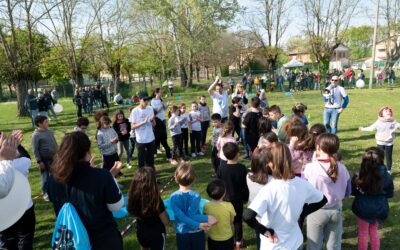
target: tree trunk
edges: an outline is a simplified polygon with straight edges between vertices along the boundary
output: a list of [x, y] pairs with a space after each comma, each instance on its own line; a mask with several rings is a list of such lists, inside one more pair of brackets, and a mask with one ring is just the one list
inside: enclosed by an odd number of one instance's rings
[[75, 71], [72, 77], [72, 80], [75, 86], [83, 87], [82, 86], [84, 85], [84, 81], [82, 72], [79, 68], [76, 72]]
[[9, 91], [10, 95], [10, 99], [13, 98], [12, 91], [12, 86], [11, 88], [12, 84], [8, 84]]
[[189, 49], [188, 60], [188, 81], [186, 87], [192, 87], [193, 75], [193, 54], [192, 49]]
[[0, 102], [3, 98], [3, 91], [2, 86], [0, 81]]
[[63, 90], [64, 98], [66, 98], [66, 84], [61, 85], [63, 86]]
[[119, 90], [120, 77], [121, 71], [121, 67], [120, 62], [117, 62], [114, 66], [113, 70], [110, 72], [112, 72], [112, 76], [114, 85], [114, 93], [117, 93]]
[[206, 79], [208, 82], [209, 78], [209, 67], [207, 66], [205, 66], [205, 71]]
[[197, 63], [195, 68], [196, 74], [196, 78], [197, 82], [200, 82], [200, 68], [198, 64]]
[[179, 67], [181, 82], [181, 87], [186, 87], [187, 77], [188, 79], [186, 71], [185, 66], [182, 62], [181, 64], [180, 62]]
[[27, 82], [24, 80], [20, 80], [16, 85], [16, 91], [18, 111], [18, 116], [28, 116], [29, 114], [27, 107], [25, 105], [25, 101], [27, 94]]

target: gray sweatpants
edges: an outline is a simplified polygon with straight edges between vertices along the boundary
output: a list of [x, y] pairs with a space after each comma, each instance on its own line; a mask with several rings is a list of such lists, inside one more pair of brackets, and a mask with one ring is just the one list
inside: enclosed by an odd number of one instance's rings
[[307, 250], [318, 250], [322, 249], [323, 240], [325, 241], [327, 250], [341, 250], [342, 218], [342, 209], [339, 204], [334, 207], [325, 209], [325, 208], [319, 210], [307, 216]]

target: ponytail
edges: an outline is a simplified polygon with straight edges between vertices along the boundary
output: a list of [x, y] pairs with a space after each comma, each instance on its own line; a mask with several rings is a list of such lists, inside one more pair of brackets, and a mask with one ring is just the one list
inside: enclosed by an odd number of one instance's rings
[[228, 135], [233, 133], [234, 126], [232, 122], [230, 121], [228, 121], [224, 123], [223, 129], [221, 133], [221, 137], [225, 137], [228, 136]]
[[334, 183], [337, 181], [338, 175], [338, 165], [336, 160], [337, 159], [331, 156], [329, 157], [330, 163], [330, 165], [327, 171], [328, 176], [329, 176]]

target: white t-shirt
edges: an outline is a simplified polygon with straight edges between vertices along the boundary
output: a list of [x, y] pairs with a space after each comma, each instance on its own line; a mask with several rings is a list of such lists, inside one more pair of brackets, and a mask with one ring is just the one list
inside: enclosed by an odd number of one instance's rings
[[250, 178], [251, 175], [253, 175], [253, 173], [249, 172], [246, 177], [246, 180], [249, 191], [249, 198], [248, 203], [250, 204], [254, 199], [261, 189], [266, 185], [273, 180], [272, 176], [270, 175], [268, 175], [268, 179], [267, 184], [263, 185], [256, 182], [253, 182]]
[[[139, 143], [148, 143], [152, 142], [155, 138], [151, 122], [147, 122], [147, 123], [135, 129], [136, 141]], [[148, 106], [144, 109], [142, 109], [138, 106], [132, 110], [129, 120], [132, 123], [138, 123], [143, 122], [148, 116], [151, 120], [154, 116], [153, 108]]]
[[196, 121], [192, 123], [191, 126], [192, 131], [201, 131], [201, 125], [200, 121], [196, 120], [199, 119], [200, 119], [201, 115], [199, 111], [191, 111], [189, 114], [189, 119], [192, 121]]
[[298, 249], [303, 242], [303, 236], [298, 224], [298, 220], [305, 203], [315, 203], [321, 201], [323, 197], [323, 194], [306, 181], [297, 177], [287, 181], [274, 179], [261, 189], [248, 208], [256, 212], [261, 218], [261, 224], [274, 230], [279, 240], [277, 243], [272, 243], [265, 236], [261, 235], [261, 245], [260, 249], [285, 249], [289, 250]]
[[163, 101], [162, 103], [160, 99], [153, 98], [151, 101], [151, 105], [157, 112], [156, 117], [163, 121], [165, 120], [165, 107]]
[[228, 115], [228, 101], [229, 97], [227, 92], [225, 91], [224, 90], [222, 94], [220, 94], [214, 91], [211, 97], [213, 101], [213, 113], [217, 113], [221, 115], [221, 118], [226, 118]]
[[327, 97], [328, 100], [325, 105], [326, 108], [341, 108], [342, 106], [342, 99], [347, 96], [347, 94], [344, 88], [340, 86], [336, 85], [336, 87], [333, 87], [333, 85], [330, 85], [326, 88], [330, 90], [330, 94], [329, 97]]

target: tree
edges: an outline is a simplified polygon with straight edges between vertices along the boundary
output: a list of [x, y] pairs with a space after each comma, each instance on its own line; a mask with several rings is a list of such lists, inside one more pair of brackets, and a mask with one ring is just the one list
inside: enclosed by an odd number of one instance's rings
[[385, 21], [385, 25], [383, 29], [384, 31], [384, 36], [383, 36], [385, 43], [387, 58], [387, 66], [392, 66], [400, 57], [400, 41], [399, 37], [400, 31], [400, 0], [387, 0], [382, 2], [384, 2], [382, 7], [383, 11], [383, 16]]
[[[6, 75], [9, 81], [15, 85], [18, 108], [18, 116], [28, 115], [28, 111], [25, 105], [25, 100], [29, 83], [39, 77], [38, 72], [38, 65], [47, 45], [43, 35], [36, 31], [36, 26], [46, 12], [42, 12], [39, 10], [33, 11], [37, 6], [37, 1], [31, 0], [4, 0], [0, 6], [0, 45], [4, 52], [5, 58]], [[48, 10], [52, 9], [55, 5], [51, 5]]]
[[228, 27], [234, 19], [235, 15], [238, 10], [238, 4], [236, 0], [145, 0], [136, 0], [137, 5], [140, 9], [153, 12], [157, 16], [165, 18], [168, 22], [169, 27], [174, 43], [176, 58], [179, 68], [182, 86], [191, 86], [193, 74], [193, 66], [195, 54], [199, 53], [200, 43], [209, 43], [217, 37], [216, 34]]
[[343, 42], [343, 35], [346, 31], [353, 16], [355, 16], [355, 10], [360, 0], [309, 0], [302, 2], [302, 7], [306, 17], [306, 22], [305, 29], [307, 38], [311, 47], [311, 51], [318, 65], [319, 71], [324, 74], [329, 67], [329, 63], [334, 50]]
[[351, 52], [351, 54], [350, 58], [354, 60], [357, 59], [371, 56], [371, 48], [373, 31], [373, 27], [369, 26], [361, 26], [359, 27], [353, 27], [344, 32], [343, 37], [343, 42], [346, 46], [350, 48]]
[[[46, 17], [48, 18], [48, 22], [41, 22], [41, 25], [49, 32], [50, 40], [54, 46], [58, 47], [59, 53], [61, 54], [60, 58], [67, 67], [68, 73], [74, 85], [83, 86], [83, 67], [89, 51], [94, 49], [90, 46], [94, 44], [90, 41], [91, 35], [95, 28], [95, 24], [97, 13], [91, 8], [90, 3], [86, 0], [55, 0], [50, 2], [47, 0], [42, 0], [42, 5], [46, 12]], [[49, 3], [53, 3], [55, 7], [53, 9]]]
[[268, 69], [271, 71], [276, 70], [278, 58], [282, 51], [280, 42], [283, 35], [285, 33], [290, 21], [288, 14], [290, 7], [293, 3], [291, 0], [256, 0], [261, 5], [258, 12], [257, 10], [258, 15], [253, 15], [253, 19], [250, 19], [248, 24], [257, 39], [266, 59]]

